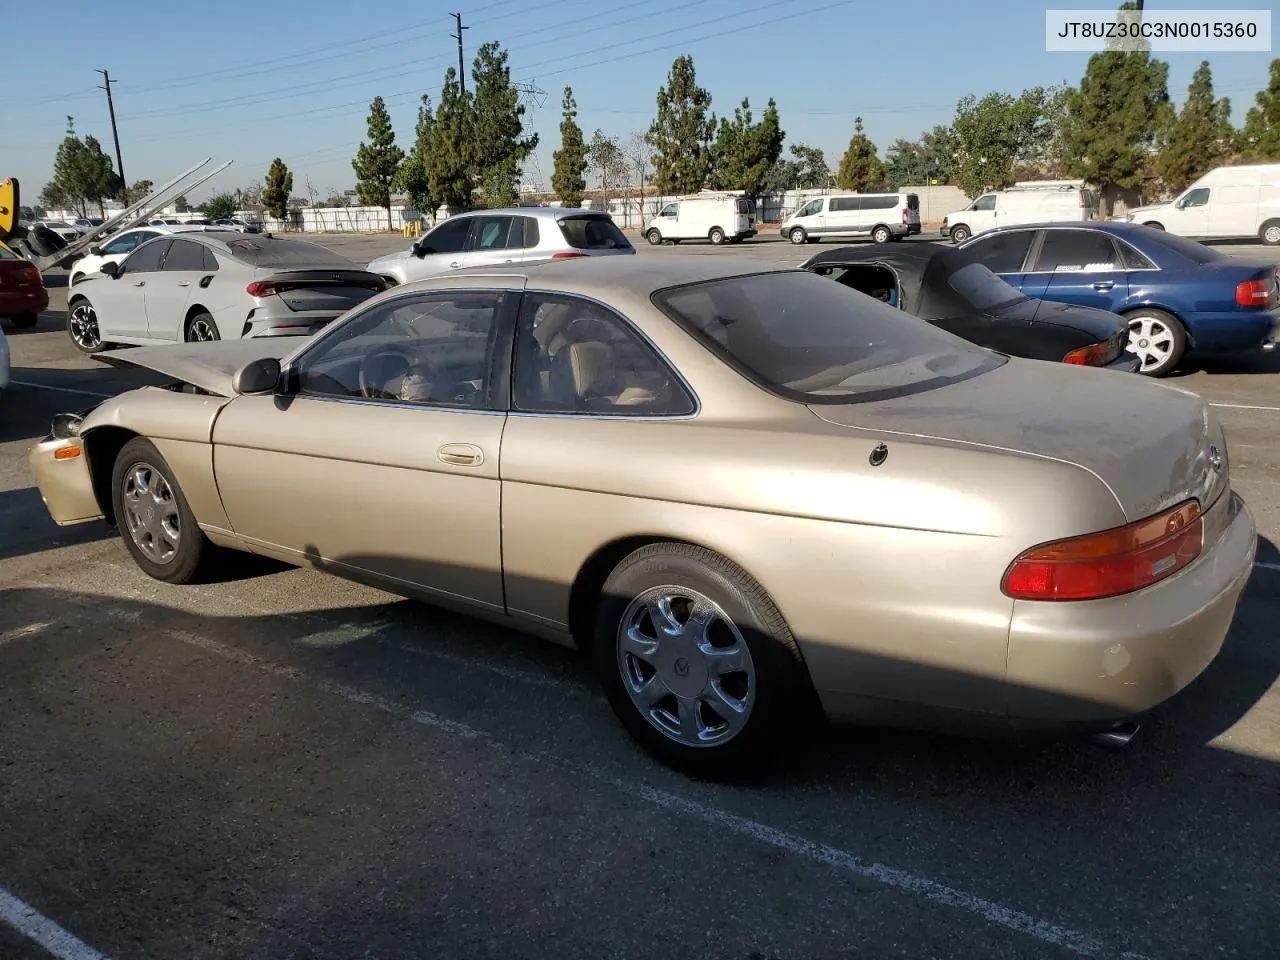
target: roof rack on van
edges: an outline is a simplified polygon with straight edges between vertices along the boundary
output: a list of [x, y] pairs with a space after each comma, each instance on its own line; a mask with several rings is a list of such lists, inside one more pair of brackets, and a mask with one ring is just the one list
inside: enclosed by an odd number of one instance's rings
[[1028, 190], [1059, 190], [1064, 191], [1084, 188], [1085, 184], [1083, 180], [1041, 180], [1037, 181], [1018, 181], [1006, 191]]
[[746, 196], [745, 191], [737, 190], [715, 190], [705, 189], [697, 193], [662, 198], [666, 200], [720, 199], [740, 198]]

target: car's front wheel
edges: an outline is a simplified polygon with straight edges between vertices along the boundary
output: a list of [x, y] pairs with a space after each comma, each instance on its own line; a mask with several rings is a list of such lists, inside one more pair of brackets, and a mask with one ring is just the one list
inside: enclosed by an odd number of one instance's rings
[[806, 231], [800, 227], [795, 227], [790, 231], [788, 236], [791, 243], [799, 245], [805, 243], [807, 236]]
[[68, 317], [68, 335], [74, 346], [83, 353], [92, 354], [100, 352], [104, 347], [95, 309], [87, 299], [79, 298], [71, 301]]
[[203, 570], [214, 548], [200, 529], [170, 467], [152, 443], [136, 436], [122, 447], [114, 464], [112, 480], [113, 507], [117, 524], [126, 547], [139, 567], [151, 577], [165, 582], [182, 584], [194, 582]]
[[1165, 311], [1152, 308], [1142, 308], [1124, 316], [1129, 328], [1127, 351], [1136, 355], [1140, 362], [1139, 373], [1147, 376], [1162, 377], [1172, 372], [1181, 360], [1186, 349], [1186, 333], [1178, 319]]
[[660, 231], [655, 228], [652, 228], [645, 233], [646, 241], [651, 245], [661, 245], [663, 239]]
[[950, 237], [953, 242], [957, 244], [962, 243], [970, 237], [971, 233], [969, 229], [966, 225], [961, 224], [953, 227], [950, 232]]
[[732, 562], [706, 549], [682, 543], [658, 543], [634, 551], [615, 568], [604, 585], [598, 609], [593, 650], [596, 668], [611, 706], [626, 729], [646, 750], [668, 765], [698, 776], [724, 776], [751, 772], [777, 759], [801, 717], [810, 717], [809, 688], [799, 650], [783, 618], [761, 586]]

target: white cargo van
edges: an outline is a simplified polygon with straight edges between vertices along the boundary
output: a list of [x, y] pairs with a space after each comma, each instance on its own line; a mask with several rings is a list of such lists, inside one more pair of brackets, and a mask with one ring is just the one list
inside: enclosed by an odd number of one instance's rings
[[1077, 222], [1093, 220], [1097, 215], [1097, 198], [1094, 192], [1084, 187], [1083, 180], [1023, 181], [1006, 190], [985, 193], [961, 210], [950, 213], [944, 219], [940, 232], [958, 244], [972, 236], [1000, 226], [1047, 222]]
[[1280, 245], [1280, 163], [1218, 167], [1202, 176], [1172, 201], [1133, 209], [1126, 213], [1126, 220], [1162, 229], [1180, 236], [1196, 239], [1238, 239], [1256, 236], [1269, 245]]
[[679, 198], [665, 204], [646, 229], [645, 236], [650, 244], [658, 245], [666, 241], [677, 243], [683, 240], [709, 240], [712, 244], [735, 243], [757, 234], [754, 202], [739, 192], [704, 192]]
[[921, 229], [918, 194], [910, 193], [885, 193], [881, 194], [835, 194], [814, 198], [803, 205], [782, 224], [779, 232], [794, 244], [815, 243], [824, 238], [870, 236], [877, 244], [919, 233]]

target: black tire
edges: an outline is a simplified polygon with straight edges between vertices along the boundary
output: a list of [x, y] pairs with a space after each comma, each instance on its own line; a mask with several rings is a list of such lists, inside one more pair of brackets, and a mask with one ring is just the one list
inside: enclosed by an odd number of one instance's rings
[[958, 224], [950, 229], [950, 238], [954, 243], [959, 244], [965, 241], [971, 236], [971, 232], [967, 226], [963, 224]]
[[[91, 355], [102, 351], [106, 346], [101, 337], [95, 312], [91, 303], [85, 297], [74, 297], [68, 305], [68, 334], [73, 346], [82, 353]], [[81, 311], [88, 311], [87, 316]]]
[[21, 330], [31, 329], [37, 326], [39, 319], [39, 314], [35, 313], [26, 313], [14, 316], [11, 318], [14, 328]]
[[892, 239], [892, 233], [887, 226], [878, 226], [872, 230], [871, 236], [873, 241], [880, 244], [887, 243]]
[[650, 245], [661, 245], [663, 241], [660, 231], [655, 228], [650, 228], [645, 234], [645, 238]]
[[[665, 764], [694, 776], [727, 777], [763, 772], [780, 759], [799, 718], [811, 719], [815, 700], [798, 647], [786, 623], [762, 587], [736, 565], [708, 549], [680, 543], [660, 543], [643, 547], [629, 555], [613, 571], [602, 588], [593, 641], [593, 660], [606, 696], [623, 726], [640, 745]], [[725, 616], [712, 619], [714, 634], [746, 645], [750, 670], [724, 674], [720, 685], [749, 705], [741, 728], [711, 746], [681, 742], [675, 733], [666, 733], [631, 699], [644, 669], [653, 670], [647, 679], [658, 680], [658, 670], [622, 651], [623, 621], [643, 623], [649, 614], [627, 612], [651, 590], [695, 593], [712, 602]], [[725, 723], [726, 714], [708, 713], [702, 698], [710, 696], [712, 679], [703, 667], [708, 661], [694, 653], [687, 659], [678, 654], [685, 647], [676, 635], [664, 635], [667, 639], [654, 641], [654, 652], [666, 641], [668, 662], [663, 676], [677, 684], [704, 684], [685, 699], [693, 704], [689, 722], [700, 729], [710, 716]], [[669, 724], [675, 718], [676, 694], [668, 692], [655, 702], [649, 714], [661, 714]], [[659, 632], [652, 620], [648, 621], [656, 638]], [[669, 607], [680, 622], [675, 603]], [[664, 680], [659, 689], [669, 691]]]
[[[134, 437], [121, 448], [113, 467], [111, 492], [116, 522], [125, 546], [141, 570], [154, 579], [173, 584], [188, 584], [198, 581], [215, 551], [213, 546], [200, 529], [170, 467], [152, 443], [142, 437]], [[136, 522], [139, 516], [126, 505], [126, 484], [132, 485], [134, 474], [139, 468], [150, 472], [150, 488], [161, 494], [165, 504], [171, 504], [177, 519], [177, 544], [171, 556], [165, 557], [159, 548], [160, 559], [150, 558], [137, 541], [150, 541], [160, 547], [161, 543]], [[163, 480], [163, 486], [157, 483], [156, 476]], [[150, 516], [154, 522], [157, 511]], [[134, 527], [140, 531], [135, 538]]]
[[208, 312], [202, 311], [195, 314], [189, 318], [184, 330], [184, 339], [188, 342], [210, 342], [220, 340], [220, 335], [214, 318]]
[[1129, 344], [1139, 343], [1137, 327], [1143, 319], [1148, 319], [1167, 330], [1167, 335], [1159, 332], [1156, 337], [1146, 338], [1161, 343], [1166, 342], [1170, 343], [1168, 355], [1159, 362], [1148, 365], [1142, 354], [1138, 354], [1142, 365], [1137, 372], [1143, 375], [1156, 378], [1165, 377], [1175, 371], [1183, 358], [1187, 348], [1187, 338], [1185, 329], [1180, 321], [1170, 313], [1154, 308], [1142, 307], [1123, 315], [1125, 322], [1130, 325]]
[[1157, 221], [1149, 221], [1142, 224], [1142, 225], [1156, 230], [1165, 231], [1163, 224]]
[[1259, 237], [1263, 244], [1274, 246], [1280, 244], [1280, 219], [1274, 219], [1266, 222], [1262, 225], [1259, 231]]
[[709, 241], [714, 245], [720, 245], [724, 244], [726, 240], [726, 236], [723, 230], [719, 226], [711, 229], [708, 235]]
[[788, 234], [788, 239], [794, 244], [799, 245], [805, 243], [808, 239], [806, 231], [801, 227], [793, 227]]

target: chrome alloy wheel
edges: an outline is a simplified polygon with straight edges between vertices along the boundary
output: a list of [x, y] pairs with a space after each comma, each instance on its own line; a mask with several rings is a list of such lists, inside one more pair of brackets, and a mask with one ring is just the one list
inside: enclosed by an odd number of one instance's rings
[[190, 328], [189, 340], [192, 342], [211, 342], [219, 339], [216, 331], [208, 320], [201, 318], [192, 321]]
[[752, 657], [740, 630], [714, 601], [690, 587], [661, 585], [646, 590], [629, 604], [621, 617], [617, 639], [617, 664], [631, 702], [653, 727], [676, 742], [693, 747], [715, 746], [732, 739], [746, 726], [755, 702], [756, 678]]
[[168, 564], [176, 556], [181, 540], [181, 522], [174, 492], [165, 477], [151, 464], [139, 461], [130, 470], [123, 484], [122, 497], [125, 525], [133, 542], [147, 559], [157, 564]]
[[1175, 348], [1175, 336], [1167, 324], [1159, 318], [1145, 315], [1136, 315], [1129, 318], [1129, 333], [1126, 350], [1140, 358], [1140, 372], [1148, 372], [1161, 369], [1170, 362]]
[[77, 345], [83, 349], [89, 351], [95, 350], [101, 346], [101, 338], [95, 310], [90, 303], [83, 301], [75, 306], [69, 317], [68, 323], [70, 336]]

